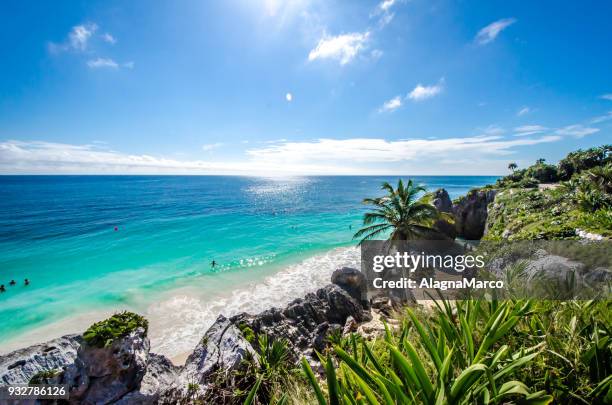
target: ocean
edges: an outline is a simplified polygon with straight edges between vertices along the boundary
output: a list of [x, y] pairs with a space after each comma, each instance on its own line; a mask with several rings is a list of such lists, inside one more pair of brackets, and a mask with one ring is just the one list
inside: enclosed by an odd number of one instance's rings
[[[0, 176], [0, 282], [7, 288], [0, 298], [0, 353], [69, 333], [81, 332], [92, 322], [124, 309], [137, 311], [149, 318], [153, 351], [174, 356], [191, 349], [220, 312], [230, 316], [243, 310], [257, 312], [273, 305], [282, 305], [328, 282], [330, 273], [340, 265], [359, 265], [359, 253], [351, 236], [360, 226], [364, 209], [362, 198], [381, 195], [380, 186], [383, 181], [397, 182], [397, 177], [346, 176], [271, 178], [216, 176]], [[453, 199], [472, 188], [494, 182], [497, 176], [411, 176], [432, 191], [443, 186]], [[8, 286], [11, 279], [16, 280], [17, 286]], [[30, 285], [24, 286], [24, 278], [30, 279]]]

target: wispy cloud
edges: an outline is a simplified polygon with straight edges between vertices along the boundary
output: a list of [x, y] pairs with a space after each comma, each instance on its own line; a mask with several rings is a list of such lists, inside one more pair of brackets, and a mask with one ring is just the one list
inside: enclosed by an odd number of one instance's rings
[[589, 135], [596, 133], [600, 131], [598, 128], [586, 127], [580, 124], [576, 124], [574, 125], [570, 125], [556, 130], [555, 133], [559, 135], [567, 136], [571, 136], [577, 138], [582, 138]]
[[[392, 141], [379, 138], [322, 139], [301, 142], [281, 141], [248, 150], [243, 158], [233, 161], [180, 160], [142, 154], [126, 154], [109, 149], [103, 145], [75, 145], [46, 142], [0, 141], [0, 173], [102, 174], [107, 173], [161, 174], [229, 174], [268, 175], [276, 173], [293, 174], [345, 174], [400, 173], [409, 169], [415, 173], [443, 173], [472, 174], [487, 172], [503, 172], [507, 163], [506, 158], [501, 158], [516, 152], [514, 148], [557, 141], [559, 136], [505, 140], [497, 136], [478, 136], [472, 137], [441, 139], [416, 139]], [[459, 153], [462, 159], [469, 159], [472, 164], [461, 168], [468, 170], [464, 173], [456, 165]], [[440, 159], [441, 164], [432, 166], [431, 159]]]
[[516, 115], [520, 117], [521, 116], [523, 116], [531, 112], [532, 111], [529, 107], [525, 106], [524, 106], [517, 111]]
[[74, 26], [72, 30], [69, 35], [69, 39], [70, 43], [73, 48], [81, 51], [86, 49], [90, 37], [95, 33], [98, 28], [96, 24], [90, 23], [90, 24]]
[[394, 19], [395, 13], [391, 11], [393, 7], [398, 4], [402, 0], [384, 0], [377, 4], [377, 5], [373, 12], [370, 15], [370, 17], [377, 17], [378, 21], [379, 27], [382, 28], [390, 23]]
[[215, 143], [207, 144], [202, 145], [202, 150], [208, 152], [209, 152], [222, 146], [223, 146], [223, 143], [219, 142]]
[[612, 93], [607, 93], [609, 94], [604, 94], [599, 97], [602, 99], [608, 100], [612, 101]]
[[479, 31], [476, 36], [475, 39], [476, 42], [481, 45], [487, 44], [495, 40], [500, 33], [507, 28], [513, 24], [517, 21], [515, 18], [504, 18], [496, 21], [486, 26]]
[[547, 127], [540, 125], [523, 125], [525, 126], [521, 126], [514, 128], [514, 132], [515, 132], [514, 136], [526, 136], [541, 133], [547, 131], [548, 129]]
[[250, 156], [258, 160], [279, 163], [299, 162], [304, 163], [308, 162], [312, 163], [324, 161], [363, 163], [381, 163], [398, 162], [441, 157], [451, 158], [459, 152], [466, 154], [473, 154], [482, 158], [487, 155], [507, 155], [513, 153], [512, 149], [516, 147], [558, 141], [560, 137], [554, 136], [505, 140], [497, 136], [478, 136], [476, 137], [440, 139], [418, 139], [391, 141], [375, 138], [333, 139], [321, 139], [305, 142], [288, 142], [259, 149], [255, 149], [247, 151]]
[[365, 49], [370, 33], [369, 31], [361, 33], [358, 32], [333, 36], [326, 35], [320, 40], [315, 48], [311, 50], [308, 56], [308, 61], [313, 61], [317, 59], [331, 59], [338, 60], [341, 65], [349, 64], [361, 51]]
[[382, 107], [379, 108], [379, 112], [391, 112], [397, 109], [402, 106], [402, 99], [399, 95], [385, 102]]
[[52, 52], [58, 52], [71, 50], [76, 51], [84, 51], [88, 48], [89, 40], [99, 28], [95, 23], [87, 23], [84, 24], [73, 26], [65, 41], [61, 43], [49, 42], [49, 50]]
[[594, 118], [590, 121], [593, 124], [601, 123], [607, 121], [612, 120], [612, 111], [610, 111], [605, 114]]
[[102, 40], [108, 43], [112, 44], [116, 44], [117, 41], [115, 37], [109, 33], [105, 33], [101, 36]]
[[92, 59], [87, 61], [87, 66], [93, 69], [99, 69], [103, 68], [112, 69], [118, 69], [121, 67], [128, 69], [132, 69], [134, 67], [134, 63], [132, 61], [120, 64], [114, 60], [109, 58], [98, 58]]
[[442, 92], [443, 88], [444, 79], [441, 79], [438, 83], [434, 85], [426, 86], [419, 84], [409, 93], [407, 97], [412, 100], [417, 101], [421, 101], [435, 96]]
[[87, 65], [91, 68], [97, 69], [98, 68], [106, 68], [117, 69], [120, 65], [112, 59], [108, 58], [98, 58], [87, 61]]

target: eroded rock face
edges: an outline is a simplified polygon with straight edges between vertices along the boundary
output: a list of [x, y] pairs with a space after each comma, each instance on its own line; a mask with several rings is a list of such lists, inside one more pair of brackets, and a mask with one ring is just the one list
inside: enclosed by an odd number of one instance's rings
[[114, 402], [120, 399], [128, 393], [138, 388], [146, 372], [149, 358], [150, 345], [144, 329], [138, 328], [125, 337], [118, 339], [109, 346], [104, 348], [92, 347], [85, 343], [80, 346], [74, 363], [68, 366], [62, 378], [62, 383], [70, 385], [70, 402], [81, 404], [106, 404]]
[[438, 211], [448, 213], [452, 213], [452, 202], [447, 191], [442, 188], [437, 190], [433, 194], [433, 200], [432, 202]]
[[488, 215], [488, 205], [495, 200], [496, 190], [472, 190], [464, 197], [453, 206], [453, 214], [455, 218], [455, 226], [458, 236], [461, 236], [468, 240], [480, 240], [485, 233], [486, 222]]
[[33, 376], [40, 372], [54, 370], [61, 371], [67, 366], [73, 363], [77, 356], [77, 351], [81, 345], [83, 338], [79, 335], [67, 335], [42, 344], [35, 345], [0, 356], [0, 382], [3, 384], [27, 384]]
[[341, 332], [349, 316], [359, 323], [371, 320], [371, 314], [361, 304], [346, 291], [337, 285], [331, 284], [313, 293], [307, 294], [304, 298], [296, 299], [283, 309], [273, 308], [256, 315], [251, 315], [244, 313], [231, 318], [232, 322], [238, 325], [242, 324], [249, 327], [257, 334], [264, 333], [276, 339], [286, 338], [296, 359], [300, 357], [325, 342], [325, 337], [337, 330]]
[[254, 354], [255, 352], [253, 348], [243, 335], [241, 331], [235, 324], [221, 314], [215, 322], [208, 330], [194, 351], [188, 358], [181, 373], [181, 377], [186, 383], [194, 383], [205, 384], [207, 377], [217, 370], [222, 369], [229, 371], [234, 370], [239, 367], [240, 363], [248, 353]]

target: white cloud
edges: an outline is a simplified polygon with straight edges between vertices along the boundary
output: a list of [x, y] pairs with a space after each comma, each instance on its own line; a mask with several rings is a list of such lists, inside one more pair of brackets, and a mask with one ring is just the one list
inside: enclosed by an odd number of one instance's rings
[[517, 111], [516, 115], [520, 117], [521, 116], [523, 116], [531, 112], [531, 109], [529, 107], [525, 106], [526, 107], [523, 107]]
[[117, 42], [116, 38], [109, 33], [104, 33], [102, 36], [103, 41], [108, 42], [106, 43], [114, 44]]
[[612, 111], [610, 111], [605, 114], [604, 115], [593, 118], [590, 122], [594, 124], [599, 123], [601, 123], [607, 121], [612, 120]]
[[320, 40], [315, 48], [311, 50], [308, 56], [308, 61], [313, 61], [317, 59], [332, 59], [339, 60], [341, 65], [345, 65], [355, 58], [366, 46], [370, 33], [366, 32], [363, 33], [352, 33], [335, 36], [325, 36]]
[[202, 145], [202, 150], [208, 152], [209, 152], [222, 146], [223, 146], [223, 143], [217, 142], [218, 143], [206, 144]]
[[382, 28], [390, 23], [393, 19], [395, 15], [391, 10], [392, 8], [400, 2], [400, 0], [383, 0], [378, 4], [374, 10], [370, 15], [370, 17], [378, 17], [379, 27]]
[[[0, 141], [0, 174], [102, 174], [106, 173], [145, 174], [233, 174], [252, 175], [295, 174], [384, 174], [398, 173], [463, 174], [504, 173], [507, 165], [507, 156], [515, 152], [514, 148], [557, 141], [562, 138], [555, 136], [506, 140], [496, 136], [478, 136], [472, 137], [441, 139], [416, 139], [392, 141], [374, 138], [332, 139], [321, 139], [300, 142], [280, 141], [247, 151], [244, 158], [233, 161], [180, 160], [141, 154], [127, 154], [111, 150], [99, 145], [75, 145], [46, 142]], [[456, 166], [458, 159], [467, 159], [471, 165]], [[432, 159], [437, 159], [438, 164], [432, 165]]]
[[513, 136], [526, 136], [541, 133], [548, 130], [548, 128], [540, 125], [523, 125], [525, 126], [521, 126], [514, 128], [515, 135]]
[[429, 86], [423, 86], [422, 84], [418, 84], [408, 95], [407, 97], [415, 101], [419, 101], [427, 99], [435, 96], [441, 92], [443, 88], [443, 84], [444, 80], [442, 78], [437, 84]]
[[600, 131], [598, 128], [586, 127], [580, 124], [576, 124], [561, 128], [556, 130], [555, 133], [559, 135], [570, 136], [578, 138], [582, 138]]
[[381, 108], [379, 108], [379, 112], [391, 112], [401, 107], [402, 103], [402, 99], [399, 95], [385, 102]]
[[71, 31], [69, 35], [69, 43], [73, 49], [82, 51], [86, 49], [89, 39], [97, 30], [97, 25], [90, 22], [89, 24], [74, 26]]
[[505, 18], [494, 22], [481, 29], [476, 36], [475, 41], [479, 44], [483, 45], [491, 42], [495, 40], [498, 35], [505, 29], [517, 21], [515, 18]]
[[286, 92], [285, 98], [287, 102], [291, 102], [293, 100], [293, 96], [292, 93], [288, 92], [287, 94]]
[[97, 31], [98, 27], [95, 23], [88, 23], [75, 26], [74, 25], [68, 34], [68, 38], [62, 43], [58, 43], [50, 42], [48, 48], [53, 53], [71, 50], [78, 51], [85, 51], [88, 47], [89, 41], [93, 34]]
[[[561, 137], [554, 136], [505, 140], [497, 136], [479, 136], [477, 137], [438, 139], [418, 139], [391, 141], [376, 138], [332, 139], [319, 139], [314, 141], [300, 142], [287, 142], [259, 149], [250, 150], [246, 152], [257, 161], [273, 162], [277, 164], [300, 163], [315, 164], [319, 162], [334, 162], [348, 164], [387, 164], [396, 162], [423, 161], [431, 162], [431, 159], [444, 158], [452, 159], [460, 152], [463, 159], [468, 156], [483, 158], [494, 155], [503, 156], [513, 153], [512, 148], [556, 141]], [[394, 165], [387, 165], [387, 170]]]
[[612, 101], [612, 93], [607, 93], [609, 94], [604, 94], [599, 97], [602, 99], [608, 100]]
[[91, 68], [97, 69], [98, 68], [106, 68], [117, 69], [119, 66], [119, 64], [113, 60], [109, 58], [96, 58], [98, 59], [94, 59], [87, 61], [87, 65]]

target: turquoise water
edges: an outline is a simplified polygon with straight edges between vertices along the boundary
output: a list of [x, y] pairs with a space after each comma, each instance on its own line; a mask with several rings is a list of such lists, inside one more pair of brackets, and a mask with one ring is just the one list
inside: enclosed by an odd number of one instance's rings
[[[250, 278], [332, 248], [354, 244], [351, 236], [359, 226], [364, 207], [360, 204], [363, 197], [380, 195], [380, 184], [384, 181], [396, 181], [397, 177], [322, 177], [266, 178], [203, 176], [4, 176], [0, 178], [0, 283], [5, 284], [7, 291], [0, 295], [0, 341], [16, 337], [38, 327], [81, 313], [107, 308], [134, 307], [140, 302], [154, 302], [161, 292], [192, 285], [226, 274], [242, 274]], [[493, 182], [497, 177], [435, 176], [437, 177], [412, 177], [432, 190], [444, 186], [453, 199], [471, 188]], [[10, 279], [16, 279], [18, 286], [8, 287]], [[32, 282], [28, 287], [22, 284], [26, 277]]]

